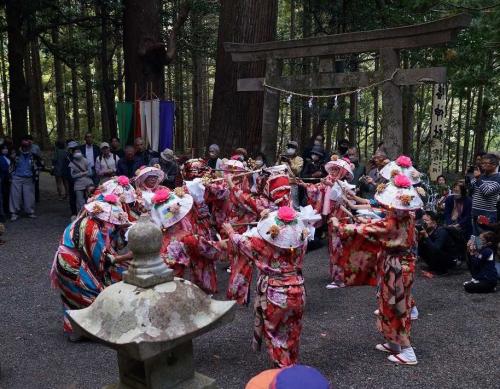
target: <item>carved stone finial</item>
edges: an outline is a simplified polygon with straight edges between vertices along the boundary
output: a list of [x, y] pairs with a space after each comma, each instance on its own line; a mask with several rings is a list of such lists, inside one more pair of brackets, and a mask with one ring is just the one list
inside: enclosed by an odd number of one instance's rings
[[124, 274], [123, 278], [124, 282], [130, 284], [144, 288], [149, 288], [162, 283], [168, 282], [173, 280], [173, 270], [169, 269], [159, 255], [162, 243], [162, 233], [159, 227], [151, 222], [148, 215], [141, 215], [138, 221], [129, 229], [128, 239], [129, 249], [134, 253], [134, 258], [128, 269]]

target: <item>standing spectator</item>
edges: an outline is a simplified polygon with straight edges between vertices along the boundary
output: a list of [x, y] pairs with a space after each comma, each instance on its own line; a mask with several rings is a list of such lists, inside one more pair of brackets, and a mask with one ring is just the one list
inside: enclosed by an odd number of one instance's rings
[[67, 153], [65, 149], [65, 145], [63, 141], [56, 141], [55, 145], [55, 149], [52, 161], [53, 166], [52, 173], [55, 178], [58, 195], [60, 200], [66, 199], [68, 194], [68, 182], [65, 176], [65, 167], [66, 163]]
[[482, 157], [481, 165], [482, 173], [480, 169], [476, 167], [474, 171], [474, 178], [471, 179], [472, 195], [472, 210], [473, 234], [477, 236], [481, 231], [477, 221], [480, 216], [483, 224], [494, 223], [497, 221], [497, 210], [496, 208], [500, 193], [500, 174], [497, 173], [498, 161], [497, 157], [493, 154], [487, 154]]
[[365, 175], [366, 174], [366, 170], [364, 164], [361, 163], [358, 149], [355, 147], [350, 147], [347, 152], [347, 155], [351, 163], [354, 164], [355, 169], [353, 171], [353, 175], [354, 173], [353, 179], [350, 183], [357, 186], [359, 182], [359, 178]]
[[90, 162], [84, 157], [82, 151], [78, 149], [73, 153], [73, 160], [69, 164], [69, 166], [74, 185], [74, 189], [76, 197], [76, 207], [78, 213], [81, 209], [86, 202], [86, 193], [87, 187], [94, 185], [92, 178], [93, 174]]
[[486, 232], [482, 233], [468, 244], [468, 247], [470, 255], [470, 268], [472, 279], [464, 283], [464, 288], [467, 293], [487, 293], [494, 292], [496, 289], [498, 274], [495, 265], [495, 250], [498, 243], [496, 234], [490, 230]]
[[220, 154], [220, 148], [217, 144], [213, 144], [209, 146], [208, 151], [208, 158], [207, 163], [210, 168], [215, 169], [217, 170], [221, 168], [222, 160], [219, 158]]
[[74, 181], [71, 175], [71, 171], [69, 165], [73, 160], [73, 155], [76, 150], [80, 150], [80, 147], [76, 141], [72, 140], [67, 140], [67, 152], [65, 162], [64, 171], [64, 175], [68, 183], [68, 191], [69, 197], [68, 195], [70, 209], [71, 213], [71, 218], [72, 220], [77, 217], [76, 194], [74, 188]]
[[345, 139], [340, 139], [342, 140], [338, 140], [337, 154], [341, 157], [343, 157], [347, 156], [347, 153], [350, 146], [349, 140]]
[[11, 221], [16, 221], [22, 206], [27, 216], [31, 218], [35, 218], [35, 182], [37, 179], [39, 170], [42, 166], [41, 161], [39, 156], [31, 152], [31, 145], [29, 140], [24, 138], [21, 143], [20, 152], [17, 154], [11, 169], [12, 173], [12, 177], [9, 206], [10, 204]]
[[8, 192], [10, 184], [9, 179], [9, 171], [11, 162], [8, 156], [8, 146], [3, 143], [0, 146], [0, 223], [4, 223], [6, 218], [8, 203], [9, 196]]
[[[312, 137], [310, 142], [310, 146], [305, 149], [302, 156], [305, 161], [311, 160], [313, 148], [317, 147], [321, 147], [324, 151], [324, 138], [323, 134], [317, 134], [316, 136]], [[325, 152], [324, 155], [322, 162], [326, 162], [327, 156]]]
[[453, 187], [452, 194], [448, 196], [445, 202], [444, 219], [446, 225], [460, 230], [464, 237], [464, 239], [468, 239], [472, 232], [472, 225], [471, 216], [472, 202], [471, 198], [467, 196], [467, 192], [465, 184], [456, 182]]
[[119, 159], [117, 163], [117, 175], [120, 176], [122, 175], [132, 179], [135, 175], [135, 172], [139, 166], [136, 169], [135, 154], [135, 150], [133, 146], [129, 145], [125, 147], [124, 154], [124, 158]]
[[101, 184], [107, 181], [112, 177], [116, 175], [117, 163], [120, 157], [110, 152], [110, 145], [106, 142], [102, 142], [100, 146], [100, 155], [96, 158], [95, 168], [98, 179]]
[[380, 172], [385, 165], [390, 162], [387, 157], [385, 153], [381, 151], [377, 151], [373, 157], [373, 168], [369, 172], [367, 177], [365, 176], [360, 182], [360, 187], [361, 197], [368, 199], [373, 199], [378, 185], [387, 181], [381, 176]]
[[100, 154], [100, 150], [98, 146], [93, 143], [93, 136], [91, 132], [87, 132], [85, 136], [85, 143], [80, 148], [83, 156], [89, 163], [91, 168], [92, 174], [91, 178], [93, 179], [95, 183], [98, 181], [95, 169], [96, 159]]
[[165, 175], [162, 184], [170, 189], [175, 189], [176, 185], [175, 184], [176, 178], [179, 171], [179, 168], [175, 159], [174, 152], [170, 149], [167, 148], [160, 153], [161, 158], [160, 159], [160, 166]]
[[[254, 159], [254, 163], [255, 165], [253, 170], [261, 170], [267, 168], [267, 161], [266, 156], [261, 152], [259, 152], [255, 155]], [[253, 173], [251, 177], [250, 175], [251, 183], [251, 193], [255, 193], [259, 192], [259, 188], [257, 186], [259, 177], [262, 173], [261, 171]]]
[[[32, 154], [37, 155], [40, 159], [42, 167], [43, 169], [43, 161], [41, 153], [41, 150], [38, 144], [34, 143], [33, 135], [29, 134], [30, 135], [26, 135], [26, 139], [29, 141], [30, 145], [30, 150]], [[35, 186], [35, 200], [37, 204], [40, 200], [39, 180], [39, 176], [36, 177]]]
[[485, 153], [487, 152], [481, 151], [475, 156], [474, 161], [474, 163], [468, 166], [465, 177], [465, 183], [470, 197], [471, 195], [472, 197], [472, 190], [473, 190], [472, 186], [471, 181], [474, 177], [474, 172], [477, 167], [480, 171], [481, 169], [481, 165], [482, 157], [487, 154]]
[[117, 137], [112, 137], [111, 140], [111, 152], [119, 157], [120, 159], [124, 157], [124, 152], [121, 148], [120, 139]]
[[136, 169], [137, 169], [143, 166], [152, 166], [155, 164], [159, 163], [159, 159], [160, 157], [158, 153], [154, 151], [147, 149], [145, 144], [142, 138], [136, 138], [134, 143], [135, 151], [135, 157]]
[[300, 203], [298, 187], [297, 183], [295, 181], [295, 177], [300, 177], [304, 164], [303, 158], [297, 155], [298, 149], [298, 143], [295, 141], [289, 141], [287, 145], [287, 149], [285, 155], [281, 157], [281, 163], [285, 163], [289, 166], [290, 170], [294, 177], [290, 177], [291, 197], [292, 197], [293, 207], [297, 210], [299, 209]]

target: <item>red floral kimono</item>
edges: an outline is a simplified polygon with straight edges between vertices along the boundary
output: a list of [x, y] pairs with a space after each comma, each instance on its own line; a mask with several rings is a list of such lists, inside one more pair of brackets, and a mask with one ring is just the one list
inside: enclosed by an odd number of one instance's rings
[[349, 224], [340, 226], [339, 231], [341, 239], [346, 239], [356, 233], [378, 240], [382, 248], [379, 255], [379, 262], [381, 278], [378, 302], [380, 314], [377, 320], [377, 326], [379, 330], [388, 341], [396, 343], [402, 346], [410, 346], [411, 319], [410, 314], [413, 303], [411, 291], [414, 277], [416, 257], [415, 252], [416, 243], [414, 215], [410, 212], [398, 214], [390, 211], [385, 219], [364, 225], [355, 225]]
[[276, 366], [283, 367], [296, 364], [298, 360], [300, 335], [302, 328], [302, 320], [305, 304], [305, 295], [304, 282], [301, 270], [307, 244], [296, 249], [283, 249], [273, 246], [257, 236], [248, 237], [240, 234], [233, 234], [230, 238], [231, 249], [237, 249], [242, 255], [234, 256], [243, 264], [238, 268], [246, 270], [241, 273], [237, 272], [238, 267], [233, 267], [229, 286], [228, 295], [238, 298], [238, 302], [246, 301], [252, 277], [251, 262], [255, 263], [260, 273], [256, 290], [256, 299], [254, 305], [255, 317], [253, 347], [255, 351], [260, 349], [264, 337], [269, 355]]
[[229, 201], [229, 194], [230, 192], [225, 181], [220, 181], [206, 184], [205, 201], [209, 208], [211, 216], [211, 222], [219, 233], [222, 229], [222, 224], [227, 221], [231, 205]]
[[163, 230], [163, 238], [162, 247], [160, 251], [162, 258], [168, 266], [174, 270], [175, 276], [183, 278], [186, 268], [190, 268], [192, 282], [209, 294], [214, 294], [217, 290], [217, 282], [215, 262], [220, 253], [217, 244], [207, 239], [204, 236], [195, 234], [191, 221], [192, 216], [189, 214], [179, 222], [168, 228]]

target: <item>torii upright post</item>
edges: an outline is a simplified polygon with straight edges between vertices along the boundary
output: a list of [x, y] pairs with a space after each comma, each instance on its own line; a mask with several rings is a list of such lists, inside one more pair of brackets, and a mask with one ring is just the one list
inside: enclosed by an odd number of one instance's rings
[[[402, 95], [400, 87], [404, 85], [416, 85], [424, 83], [446, 83], [446, 71], [444, 67], [400, 69], [399, 50], [404, 49], [412, 49], [445, 45], [454, 41], [459, 31], [469, 26], [472, 16], [465, 14], [460, 14], [428, 23], [385, 29], [341, 34], [285, 41], [277, 41], [252, 44], [234, 43], [224, 43], [225, 50], [230, 53], [234, 62], [244, 62], [267, 61], [266, 79], [259, 78], [243, 79], [238, 80], [238, 91], [265, 91], [262, 134], [262, 148], [269, 159], [274, 159], [276, 151], [279, 105], [279, 93], [263, 86], [264, 82], [268, 85], [287, 91], [304, 91], [345, 89], [350, 88], [354, 90], [389, 79], [382, 84], [383, 107], [383, 119], [382, 136], [387, 150], [392, 158], [402, 152], [403, 143], [402, 128]], [[302, 75], [290, 77], [280, 77], [279, 61], [283, 59], [315, 57], [323, 58], [366, 52], [380, 53], [380, 70], [372, 72], [335, 73], [331, 72]]]

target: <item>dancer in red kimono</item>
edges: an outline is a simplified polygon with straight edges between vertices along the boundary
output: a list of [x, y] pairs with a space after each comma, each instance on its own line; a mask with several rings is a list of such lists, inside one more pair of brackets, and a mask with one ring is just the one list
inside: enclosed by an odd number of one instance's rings
[[59, 289], [64, 311], [64, 331], [73, 342], [80, 339], [73, 334], [72, 327], [67, 316], [67, 311], [71, 309], [81, 309], [89, 306], [104, 288], [113, 282], [111, 273], [112, 267], [127, 259], [128, 255], [118, 255], [117, 251], [123, 241], [119, 239], [125, 228], [129, 226], [128, 218], [119, 205], [116, 196], [109, 195], [105, 197], [106, 201], [93, 201], [84, 205], [84, 209], [76, 220], [65, 229], [55, 256], [51, 272], [52, 286]]
[[[264, 339], [271, 359], [275, 365], [281, 367], [297, 364], [299, 352], [299, 345], [305, 301], [304, 280], [302, 274], [302, 262], [306, 251], [309, 231], [297, 213], [291, 207], [282, 207], [277, 211], [272, 212], [260, 221], [256, 228], [243, 235], [237, 234], [229, 223], [225, 223], [224, 227], [229, 237], [228, 245], [230, 250], [238, 250], [241, 254], [238, 260], [255, 264], [259, 270], [254, 308], [255, 314], [255, 321], [253, 345], [255, 350], [259, 350]], [[246, 274], [236, 273], [232, 279], [229, 288], [235, 296], [239, 297], [238, 302], [244, 302], [247, 296], [252, 277], [251, 272]]]
[[391, 176], [391, 181], [387, 184], [380, 184], [375, 195], [376, 200], [388, 210], [385, 218], [379, 221], [361, 225], [351, 224], [340, 225], [336, 218], [332, 218], [332, 227], [338, 229], [342, 239], [356, 233], [362, 234], [378, 240], [382, 247], [379, 256], [379, 263], [381, 276], [378, 300], [379, 307], [378, 311], [377, 326], [387, 342], [376, 346], [377, 350], [390, 353], [389, 360], [398, 364], [413, 365], [418, 363], [410, 341], [412, 298], [411, 290], [414, 278], [416, 256], [414, 251], [416, 245], [415, 226], [413, 211], [421, 208], [423, 204], [417, 192], [413, 187], [409, 178], [402, 174]]
[[163, 233], [163, 241], [160, 253], [166, 264], [174, 270], [175, 276], [183, 278], [186, 268], [190, 269], [192, 281], [207, 293], [215, 293], [217, 286], [217, 281], [215, 267], [215, 262], [220, 254], [220, 250], [217, 244], [194, 232], [191, 215], [193, 204], [193, 198], [189, 194], [185, 194], [183, 188], [176, 188], [174, 192], [165, 187], [156, 192], [152, 200], [153, 205], [151, 211], [152, 221], [161, 228]]
[[152, 206], [152, 199], [156, 191], [160, 189], [165, 189], [165, 187], [160, 185], [164, 178], [164, 173], [157, 164], [156, 166], [146, 167], [142, 167], [137, 170], [133, 181], [135, 185], [137, 198], [135, 211], [140, 215], [142, 213], [149, 213]]

